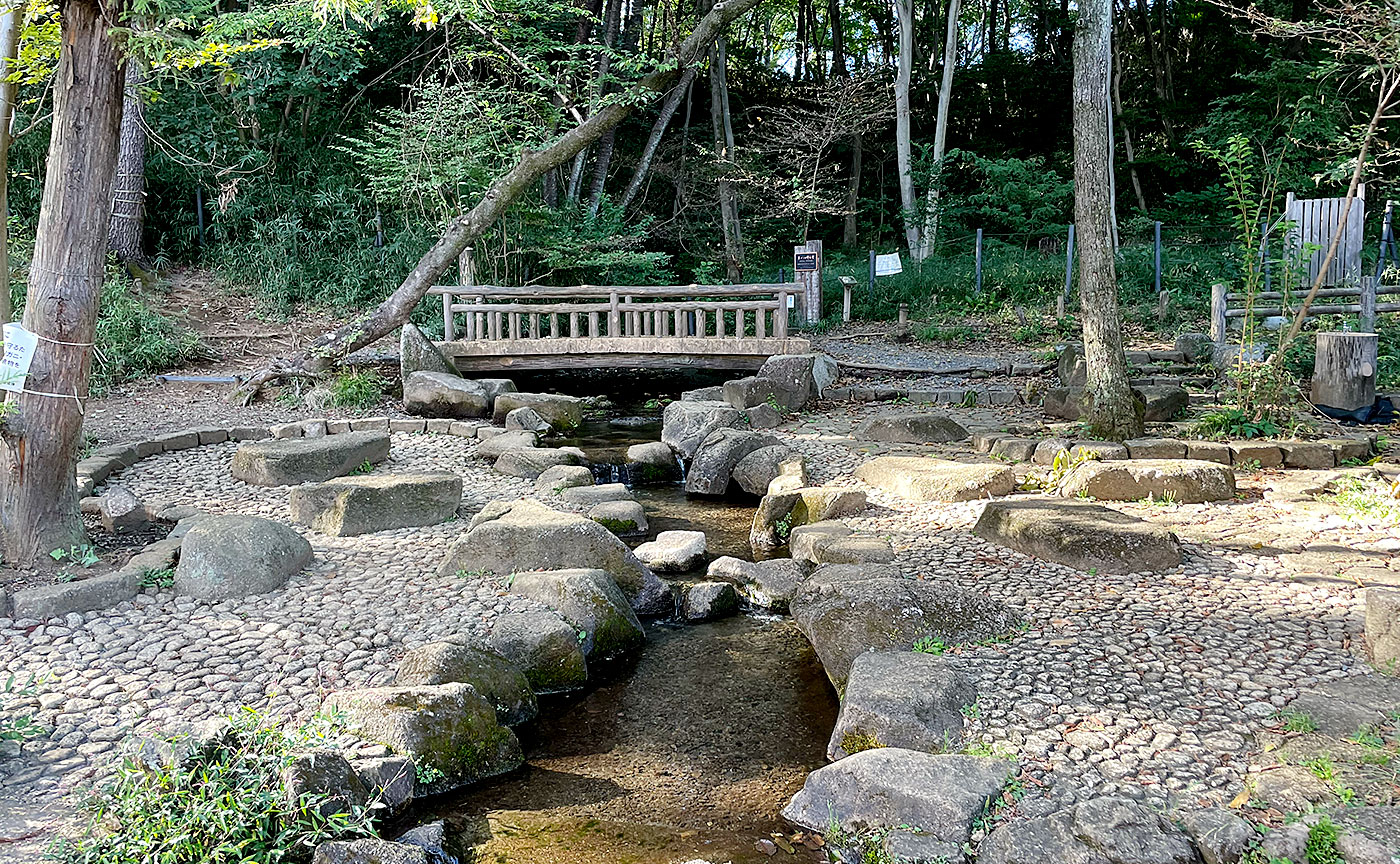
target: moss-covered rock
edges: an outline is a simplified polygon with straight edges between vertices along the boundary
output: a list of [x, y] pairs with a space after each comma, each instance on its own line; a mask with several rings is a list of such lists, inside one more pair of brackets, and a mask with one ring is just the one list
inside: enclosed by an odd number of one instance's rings
[[470, 684], [496, 709], [498, 723], [512, 727], [532, 720], [538, 715], [538, 703], [525, 674], [500, 655], [470, 646], [448, 642], [434, 642], [410, 650], [400, 662], [395, 683], [399, 686], [417, 686], [456, 683]]
[[583, 635], [581, 646], [586, 659], [591, 662], [626, 655], [642, 645], [646, 638], [640, 623], [621, 591], [605, 572], [594, 569], [575, 569], [554, 571], [517, 573], [510, 577], [510, 592], [536, 601], [552, 608], [570, 625]]

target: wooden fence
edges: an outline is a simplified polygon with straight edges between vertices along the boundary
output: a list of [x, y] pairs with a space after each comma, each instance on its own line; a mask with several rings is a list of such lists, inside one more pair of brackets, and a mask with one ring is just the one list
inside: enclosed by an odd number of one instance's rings
[[[1391, 301], [1379, 302], [1379, 298], [1400, 295], [1400, 285], [1380, 285], [1375, 277], [1362, 277], [1349, 286], [1320, 289], [1308, 314], [1309, 318], [1333, 314], [1356, 315], [1360, 332], [1374, 332], [1376, 314], [1400, 312], [1400, 302]], [[1308, 289], [1291, 292], [1287, 298], [1279, 291], [1264, 291], [1256, 294], [1253, 308], [1247, 307], [1247, 294], [1229, 291], [1227, 283], [1212, 284], [1211, 311], [1211, 339], [1218, 344], [1225, 344], [1228, 338], [1228, 323], [1230, 319], [1243, 318], [1250, 314], [1257, 318], [1276, 316], [1292, 316], [1301, 305]]]

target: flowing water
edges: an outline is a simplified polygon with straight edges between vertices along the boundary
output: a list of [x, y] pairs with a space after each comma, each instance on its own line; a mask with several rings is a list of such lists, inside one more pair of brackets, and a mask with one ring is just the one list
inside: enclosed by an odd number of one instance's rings
[[[544, 702], [539, 721], [519, 731], [528, 764], [508, 776], [429, 803], [414, 815], [418, 821], [445, 817], [450, 828], [478, 847], [476, 861], [486, 864], [672, 864], [696, 859], [743, 864], [771, 861], [754, 843], [787, 828], [777, 814], [812, 770], [825, 763], [825, 744], [835, 720], [836, 698], [810, 646], [787, 618], [745, 613], [722, 621], [694, 625], [647, 621], [648, 644], [626, 665], [603, 671], [603, 679], [586, 695]], [[755, 503], [689, 499], [678, 484], [635, 488], [650, 520], [649, 539], [664, 530], [703, 530], [711, 556], [752, 557], [747, 537]], [[614, 479], [610, 465], [620, 465], [626, 445], [659, 439], [659, 417], [649, 423], [619, 425], [592, 419], [569, 444], [582, 447], [599, 469], [600, 483]], [[819, 855], [800, 846], [788, 861], [819, 861]], [[681, 582], [703, 578], [703, 570], [678, 577]]]

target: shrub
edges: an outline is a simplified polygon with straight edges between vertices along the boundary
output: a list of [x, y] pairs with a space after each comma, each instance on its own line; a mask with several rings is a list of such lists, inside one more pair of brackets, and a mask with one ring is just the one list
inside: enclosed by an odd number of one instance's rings
[[386, 382], [378, 373], [372, 370], [364, 370], [355, 372], [348, 372], [337, 377], [330, 385], [330, 402], [332, 406], [343, 408], [369, 408], [379, 403], [384, 397]]
[[[149, 765], [126, 759], [105, 786], [96, 791], [82, 804], [90, 822], [83, 836], [57, 841], [49, 853], [64, 864], [273, 864], [309, 860], [316, 844], [340, 836], [375, 836], [367, 811], [360, 808], [323, 817], [317, 809], [328, 800], [324, 794], [309, 793], [293, 804], [286, 800], [280, 774], [300, 749], [323, 744], [330, 725], [322, 719], [290, 732], [282, 731], [257, 712], [248, 709], [234, 718], [228, 732], [193, 752], [178, 764]], [[178, 738], [171, 741], [177, 751], [184, 745]]]

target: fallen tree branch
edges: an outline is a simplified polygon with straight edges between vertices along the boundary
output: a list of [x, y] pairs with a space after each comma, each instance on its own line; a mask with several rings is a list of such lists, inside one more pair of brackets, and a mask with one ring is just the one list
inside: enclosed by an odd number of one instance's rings
[[682, 70], [695, 66], [706, 52], [710, 43], [734, 20], [754, 8], [760, 0], [731, 0], [717, 2], [676, 50], [673, 66], [661, 67], [637, 80], [626, 92], [542, 150], [523, 152], [515, 166], [492, 183], [475, 207], [454, 220], [430, 250], [417, 263], [398, 288], [375, 309], [313, 340], [298, 356], [276, 362], [254, 373], [233, 397], [247, 405], [264, 386], [291, 374], [321, 374], [340, 363], [349, 353], [377, 341], [407, 321], [413, 309], [448, 268], [454, 265], [462, 251], [499, 220], [516, 200], [549, 171], [568, 161], [626, 118], [632, 111], [667, 91]]

